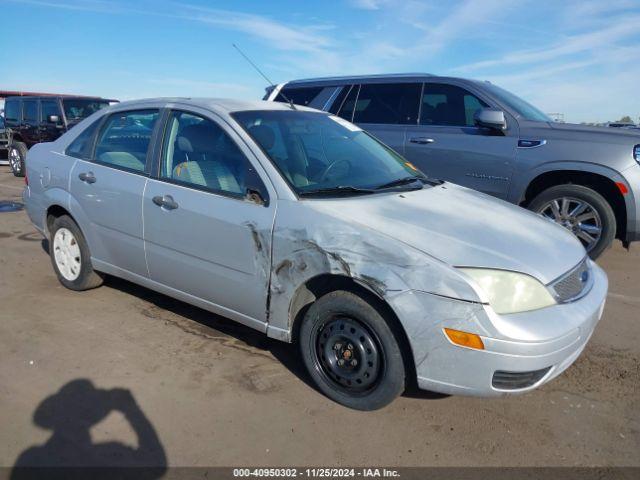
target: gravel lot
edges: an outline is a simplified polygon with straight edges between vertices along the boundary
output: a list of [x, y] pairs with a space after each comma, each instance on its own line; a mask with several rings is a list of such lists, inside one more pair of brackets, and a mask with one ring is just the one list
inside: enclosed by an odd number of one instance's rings
[[[393, 465], [398, 466], [443, 465], [528, 466], [541, 465], [640, 466], [640, 244], [627, 252], [618, 243], [599, 261], [610, 277], [610, 292], [603, 319], [581, 358], [559, 378], [529, 395], [496, 399], [446, 397], [424, 392], [410, 392], [382, 411], [367, 413], [351, 411], [329, 401], [308, 384], [295, 348], [269, 339], [256, 332], [225, 319], [121, 280], [109, 279], [103, 287], [84, 293], [69, 292], [56, 281], [43, 240], [30, 224], [25, 212], [0, 214], [0, 466], [10, 466], [46, 457], [101, 458], [116, 465], [128, 456], [159, 464], [187, 466]], [[23, 183], [0, 166], [0, 200], [19, 200]]]

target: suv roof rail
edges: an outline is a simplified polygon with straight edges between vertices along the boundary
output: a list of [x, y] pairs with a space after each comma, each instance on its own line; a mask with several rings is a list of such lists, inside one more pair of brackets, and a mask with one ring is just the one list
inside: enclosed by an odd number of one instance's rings
[[395, 73], [358, 75], [334, 76], [299, 79], [286, 82], [288, 84], [313, 82], [336, 81], [362, 80], [365, 79], [392, 78], [421, 77], [431, 77], [435, 76], [434, 74], [419, 72], [412, 73]]

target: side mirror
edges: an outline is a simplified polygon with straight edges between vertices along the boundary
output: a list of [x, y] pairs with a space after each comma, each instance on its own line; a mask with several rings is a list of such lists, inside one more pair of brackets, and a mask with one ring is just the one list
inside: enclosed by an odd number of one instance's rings
[[47, 122], [52, 124], [56, 124], [60, 123], [60, 117], [57, 115], [48, 115], [47, 118]]
[[477, 126], [497, 130], [504, 130], [506, 127], [506, 119], [503, 111], [491, 108], [483, 108], [476, 111], [474, 115], [474, 122]]

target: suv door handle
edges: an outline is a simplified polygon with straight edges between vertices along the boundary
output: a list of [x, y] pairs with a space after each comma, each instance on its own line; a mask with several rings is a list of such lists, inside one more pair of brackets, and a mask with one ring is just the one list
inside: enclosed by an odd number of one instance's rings
[[411, 143], [420, 144], [431, 144], [436, 142], [433, 138], [421, 137], [414, 137], [416, 138], [412, 138], [409, 140]]
[[87, 173], [83, 172], [78, 175], [78, 176], [81, 181], [91, 184], [96, 182], [97, 180], [92, 171]]
[[153, 203], [168, 210], [177, 209], [179, 205], [174, 200], [171, 195], [165, 195], [163, 196], [154, 196], [152, 199]]

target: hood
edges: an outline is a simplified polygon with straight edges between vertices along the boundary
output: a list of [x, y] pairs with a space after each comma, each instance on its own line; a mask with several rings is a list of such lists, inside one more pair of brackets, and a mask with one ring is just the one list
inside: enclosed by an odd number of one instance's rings
[[336, 217], [352, 223], [358, 223], [402, 242], [452, 266], [467, 266], [500, 269], [522, 272], [533, 276], [545, 284], [549, 283], [568, 271], [580, 262], [586, 254], [582, 244], [567, 230], [526, 210], [503, 201], [457, 185], [446, 183], [435, 187], [426, 187], [421, 190], [378, 195], [315, 201], [318, 208]]
[[584, 136], [591, 141], [601, 141], [615, 143], [623, 143], [627, 144], [632, 143], [636, 144], [640, 142], [640, 130], [634, 130], [606, 127], [589, 126], [576, 124], [558, 123], [549, 123], [551, 129], [561, 135], [566, 134], [574, 136]]

